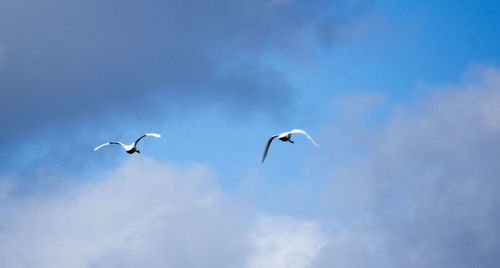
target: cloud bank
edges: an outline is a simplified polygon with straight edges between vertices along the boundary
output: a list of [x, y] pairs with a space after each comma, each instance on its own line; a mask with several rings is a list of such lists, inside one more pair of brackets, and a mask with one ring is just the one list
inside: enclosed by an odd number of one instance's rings
[[500, 265], [499, 251], [500, 233], [497, 227], [500, 221], [499, 175], [500, 171], [500, 70], [480, 66], [472, 69], [458, 86], [432, 87], [429, 96], [422, 98], [410, 107], [400, 107], [391, 113], [388, 125], [381, 131], [355, 140], [365, 154], [360, 160], [337, 169], [323, 193], [332, 204], [334, 215], [343, 215], [331, 219], [335, 227], [327, 251], [316, 265], [324, 267], [491, 267]]
[[[499, 265], [500, 183], [499, 179], [500, 123], [500, 71], [494, 68], [476, 67], [471, 70], [459, 85], [429, 87], [431, 93], [408, 106], [398, 106], [389, 112], [385, 127], [367, 130], [352, 124], [353, 135], [349, 135], [349, 125], [342, 130], [356, 154], [338, 164], [319, 167], [317, 176], [327, 178], [321, 188], [321, 198], [304, 198], [300, 196], [280, 196], [282, 207], [302, 201], [308, 202], [300, 207], [321, 208], [324, 214], [285, 215], [260, 213], [258, 207], [251, 207], [219, 190], [212, 169], [202, 165], [175, 167], [144, 159], [132, 158], [116, 170], [97, 175], [86, 183], [68, 184], [51, 191], [16, 192], [16, 178], [3, 179], [0, 190], [0, 265], [11, 267], [51, 267], [55, 266], [78, 267], [140, 266], [213, 267], [392, 267], [494, 267]], [[368, 104], [374, 107], [382, 100], [377, 96], [354, 97], [353, 106], [362, 105], [358, 113], [354, 107], [347, 107], [348, 114], [360, 119]], [[323, 142], [322, 149], [332, 154], [341, 153], [335, 142], [339, 140], [332, 131], [336, 125], [326, 127]], [[50, 185], [58, 185], [42, 172], [37, 179], [48, 179]], [[279, 192], [256, 191], [261, 195], [274, 195]], [[336, 154], [332, 159], [343, 159]]]
[[8, 187], [9, 181], [3, 179], [0, 212], [0, 266], [5, 267], [166, 267], [259, 267], [263, 264], [271, 264], [275, 267], [308, 267], [324, 243], [323, 235], [317, 223], [276, 216], [257, 216], [226, 197], [219, 192], [212, 170], [206, 166], [198, 165], [181, 168], [160, 164], [147, 159], [128, 161], [121, 167], [84, 184], [69, 185], [61, 189], [45, 193], [37, 193], [30, 196], [14, 194], [15, 184]]
[[0, 97], [3, 101], [0, 111], [0, 123], [7, 131], [0, 134], [0, 139], [9, 138], [14, 144], [19, 134], [41, 129], [88, 120], [97, 121], [112, 118], [137, 118], [152, 111], [171, 111], [174, 107], [182, 110], [201, 109], [214, 105], [245, 113], [278, 111], [291, 105], [293, 90], [277, 71], [262, 63], [261, 58], [268, 53], [284, 53], [288, 56], [311, 52], [320, 39], [327, 39], [345, 24], [349, 24], [354, 10], [363, 11], [369, 7], [363, 1], [353, 5], [343, 1], [317, 1], [313, 4], [296, 1], [268, 1], [220, 0], [213, 2], [176, 0], [162, 1], [122, 1], [119, 5], [110, 1], [88, 1], [77, 3], [58, 0], [46, 3], [27, 1], [5, 1], [0, 16]]

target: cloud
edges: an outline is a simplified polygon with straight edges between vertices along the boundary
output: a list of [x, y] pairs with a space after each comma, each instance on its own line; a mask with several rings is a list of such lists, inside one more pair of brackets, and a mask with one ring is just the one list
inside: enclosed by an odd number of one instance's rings
[[361, 152], [355, 160], [336, 169], [324, 192], [325, 198], [331, 202], [333, 215], [329, 219], [333, 228], [329, 243], [316, 265], [322, 267], [490, 267], [500, 265], [499, 250], [500, 233], [497, 227], [500, 221], [499, 175], [500, 129], [497, 124], [500, 120], [500, 71], [494, 68], [475, 66], [466, 76], [460, 85], [433, 87], [429, 95], [420, 99], [410, 106], [398, 107], [391, 112], [385, 128], [366, 133], [366, 139], [356, 139], [352, 146]]
[[[47, 186], [27, 192], [16, 192], [16, 183], [27, 182], [26, 178], [10, 176], [0, 184], [0, 259], [1, 266], [73, 267], [148, 266], [207, 267], [261, 267], [265, 264], [276, 267], [489, 267], [498, 265], [500, 209], [498, 153], [500, 149], [500, 70], [479, 66], [468, 72], [461, 84], [432, 87], [430, 93], [407, 106], [397, 106], [387, 112], [388, 120], [382, 119], [384, 127], [364, 128], [353, 123], [365, 124], [377, 119], [363, 120], [363, 115], [372, 116], [367, 106], [377, 109], [383, 98], [377, 95], [356, 96], [342, 100], [347, 116], [358, 120], [339, 120], [344, 130], [333, 135], [338, 140], [341, 132], [348, 137], [340, 148], [325, 139], [321, 165], [332, 159], [343, 159], [341, 164], [322, 166], [311, 180], [327, 178], [323, 185], [316, 181], [311, 184], [320, 185], [320, 197], [281, 196], [281, 210], [301, 200], [301, 207], [308, 207], [309, 218], [301, 219], [279, 214], [263, 215], [218, 190], [213, 170], [203, 165], [176, 167], [141, 158], [132, 158], [117, 170], [96, 174], [84, 183], [53, 172], [40, 172], [36, 180], [48, 180], [50, 185], [62, 185], [54, 190]], [[351, 149], [357, 152], [353, 157], [343, 158], [333, 154], [342, 154]], [[258, 192], [262, 200], [278, 192]], [[333, 126], [326, 126], [324, 137], [331, 137]], [[311, 181], [297, 186], [307, 188]], [[357, 135], [348, 135], [351, 130]]]
[[262, 217], [253, 232], [251, 233], [255, 254], [250, 260], [248, 267], [310, 267], [311, 263], [315, 260], [319, 253], [326, 243], [326, 238], [316, 222], [298, 221], [284, 217]]
[[[308, 267], [324, 240], [318, 224], [312, 221], [301, 221], [289, 217], [269, 216], [259, 216], [251, 213], [219, 191], [212, 170], [205, 165], [194, 165], [187, 167], [175, 167], [158, 163], [151, 160], [144, 159], [129, 161], [116, 170], [101, 174], [86, 182], [71, 183], [61, 189], [50, 191], [35, 191], [29, 195], [14, 192], [16, 180], [1, 180], [9, 187], [0, 187], [4, 193], [0, 205], [0, 266], [5, 267], [136, 267], [140, 266], [155, 267], [252, 267], [263, 262], [274, 263], [273, 267]], [[37, 179], [44, 180], [44, 173]]]
[[[123, 1], [118, 5], [109, 1], [89, 1], [74, 3], [57, 0], [50, 3], [39, 3], [35, 1], [15, 1], [5, 5], [0, 12], [0, 41], [4, 47], [0, 72], [0, 97], [4, 103], [0, 108], [0, 124], [9, 131], [0, 134], [0, 138], [16, 142], [20, 133], [29, 133], [33, 130], [91, 120], [95, 123], [112, 118], [137, 118], [146, 113], [185, 107], [203, 109], [212, 104], [245, 113], [278, 111], [292, 105], [293, 89], [277, 72], [259, 60], [266, 53], [288, 51], [285, 55], [293, 55], [309, 46], [313, 47], [317, 36], [335, 35], [336, 31], [320, 31], [323, 25], [338, 24], [342, 15], [352, 10], [364, 11], [367, 7], [363, 4], [348, 7], [344, 1], [334, 1], [337, 5], [327, 4], [332, 1], [319, 1], [315, 4], [306, 4], [301, 1], [287, 1], [277, 5], [268, 4], [274, 1], [237, 1], [221, 0], [214, 2], [169, 0], [138, 3], [134, 1]], [[336, 13], [329, 13], [328, 9], [336, 9]]]

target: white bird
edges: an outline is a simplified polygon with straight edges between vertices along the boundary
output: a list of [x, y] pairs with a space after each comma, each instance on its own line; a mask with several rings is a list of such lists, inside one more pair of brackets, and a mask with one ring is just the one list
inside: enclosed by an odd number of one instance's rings
[[284, 142], [288, 141], [292, 143], [294, 143], [294, 142], [291, 138], [291, 134], [296, 133], [304, 134], [313, 144], [314, 146], [319, 147], [319, 146], [304, 130], [298, 129], [293, 129], [293, 130], [279, 134], [274, 135], [268, 140], [263, 154], [262, 163], [263, 163], [266, 157], [271, 143], [273, 139], [277, 137], [282, 141]]
[[118, 144], [122, 146], [126, 151], [128, 154], [132, 154], [135, 152], [140, 153], [136, 146], [139, 141], [143, 138], [147, 136], [152, 136], [158, 138], [162, 137], [161, 136], [160, 134], [152, 133], [146, 133], [137, 139], [134, 143], [130, 145], [126, 145], [118, 141], [112, 141], [101, 145], [93, 149], [96, 151], [102, 147], [112, 144]]

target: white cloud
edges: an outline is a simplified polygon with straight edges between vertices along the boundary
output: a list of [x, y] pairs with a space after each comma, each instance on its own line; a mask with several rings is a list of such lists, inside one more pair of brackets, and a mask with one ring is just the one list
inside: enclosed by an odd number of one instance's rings
[[306, 267], [310, 267], [317, 256], [320, 250], [326, 243], [326, 238], [322, 233], [317, 223], [305, 221], [297, 221], [284, 217], [263, 217], [258, 223], [251, 235], [251, 239], [255, 250], [255, 256], [249, 261], [248, 268], [269, 267], [297, 268]]
[[[256, 267], [253, 265], [268, 260], [277, 263], [268, 267], [279, 267], [292, 261], [293, 267], [304, 267], [314, 259], [321, 242], [320, 227], [314, 223], [270, 216], [254, 222], [255, 215], [249, 214], [219, 191], [210, 167], [199, 165], [177, 168], [145, 159], [132, 159], [115, 171], [99, 175], [91, 182], [65, 187], [61, 190], [43, 194], [39, 193], [17, 196], [6, 186], [0, 205], [0, 267]], [[272, 243], [272, 248], [262, 247], [263, 240]]]

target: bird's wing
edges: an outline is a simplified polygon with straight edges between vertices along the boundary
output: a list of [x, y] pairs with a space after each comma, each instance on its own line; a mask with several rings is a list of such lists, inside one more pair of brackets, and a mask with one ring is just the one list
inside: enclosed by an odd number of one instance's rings
[[280, 135], [274, 135], [267, 141], [263, 155], [262, 162], [260, 163], [263, 163], [266, 157], [271, 143], [273, 139], [279, 136]]
[[289, 132], [290, 133], [298, 133], [303, 134], [312, 142], [314, 146], [319, 147], [319, 145], [313, 140], [311, 136], [309, 136], [309, 134], [303, 130], [299, 129], [295, 129]]
[[120, 142], [113, 141], [111, 142], [105, 143], [95, 148], [94, 147], [94, 151], [96, 151], [102, 147], [112, 144], [118, 144], [125, 148], [125, 145]]
[[133, 144], [134, 148], [136, 146], [139, 141], [143, 138], [147, 136], [152, 136], [158, 138], [162, 137], [161, 136], [160, 134], [152, 133], [147, 133], [143, 135], [136, 140]]

